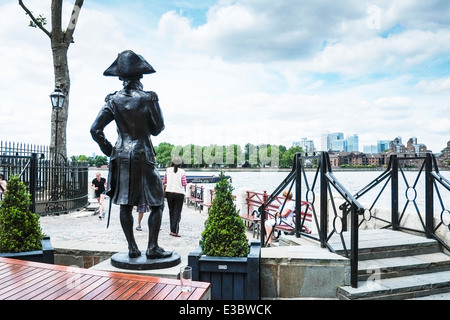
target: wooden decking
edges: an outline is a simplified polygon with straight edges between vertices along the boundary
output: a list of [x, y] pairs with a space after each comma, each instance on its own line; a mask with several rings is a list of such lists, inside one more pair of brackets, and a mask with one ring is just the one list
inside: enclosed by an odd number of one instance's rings
[[110, 272], [31, 262], [5, 258], [0, 258], [0, 300], [203, 300], [210, 299], [210, 283], [193, 281], [193, 290], [188, 293], [181, 292], [180, 280]]

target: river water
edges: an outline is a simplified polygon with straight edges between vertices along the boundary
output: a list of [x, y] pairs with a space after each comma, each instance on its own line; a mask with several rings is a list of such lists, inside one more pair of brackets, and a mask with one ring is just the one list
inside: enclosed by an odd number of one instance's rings
[[[232, 177], [232, 185], [235, 190], [239, 190], [244, 189], [259, 192], [266, 192], [270, 194], [282, 183], [289, 173], [285, 171], [264, 171], [225, 171], [225, 175]], [[418, 178], [419, 171], [405, 171], [403, 177], [399, 172], [399, 209], [402, 210], [403, 206], [407, 204], [408, 200], [414, 200], [421, 212], [425, 202], [424, 192], [425, 188], [424, 172], [423, 171]], [[384, 171], [337, 171], [333, 174], [345, 188], [353, 195], [354, 195], [382, 174]], [[374, 202], [380, 192], [386, 181], [386, 180], [358, 200], [364, 207], [370, 207]], [[388, 183], [378, 200], [376, 202], [376, 207], [386, 208], [390, 208], [390, 183]], [[438, 187], [443, 203], [450, 209], [450, 193], [441, 187]], [[187, 175], [215, 176], [219, 175], [220, 171], [188, 171]], [[101, 172], [102, 176], [106, 178], [108, 174], [107, 170], [94, 169], [89, 170], [89, 182], [94, 178], [97, 171]], [[313, 183], [315, 172], [306, 172], [306, 178], [310, 187]], [[435, 210], [441, 211], [437, 193], [435, 191]], [[450, 180], [450, 171], [442, 171], [441, 174], [448, 180]], [[207, 188], [214, 188], [215, 184], [200, 184]], [[305, 193], [307, 189], [305, 184], [302, 189]], [[314, 190], [317, 194], [319, 190], [317, 186]], [[332, 189], [333, 195], [338, 193]], [[415, 204], [410, 201], [411, 207]]]

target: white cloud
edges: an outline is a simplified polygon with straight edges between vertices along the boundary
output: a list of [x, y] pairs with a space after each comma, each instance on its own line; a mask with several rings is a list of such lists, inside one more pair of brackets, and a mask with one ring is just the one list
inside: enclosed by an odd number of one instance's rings
[[[226, 0], [209, 7], [204, 24], [196, 24], [180, 10], [168, 10], [154, 21], [149, 22], [148, 12], [136, 10], [140, 3], [119, 8], [93, 7], [86, 1], [81, 13], [73, 43], [68, 53], [72, 81], [68, 133], [68, 154], [101, 153], [90, 137], [89, 130], [107, 94], [122, 88], [119, 79], [102, 77], [103, 72], [122, 50], [131, 49], [143, 55], [158, 72], [143, 78], [144, 89], [157, 91], [163, 109], [167, 128], [153, 141], [177, 144], [270, 143], [288, 145], [304, 136], [314, 140], [316, 147], [320, 149], [320, 136], [324, 131], [360, 134], [360, 150], [364, 144], [376, 144], [376, 140], [415, 136], [435, 152], [440, 151], [450, 138], [450, 131], [446, 114], [450, 83], [447, 76], [436, 75], [427, 67], [431, 62], [448, 61], [450, 50], [449, 21], [441, 17], [448, 12], [448, 2], [434, 1], [432, 6], [420, 1], [377, 1], [376, 5], [380, 10], [380, 29], [369, 28], [367, 24], [370, 13], [366, 11], [370, 4], [357, 1], [310, 1]], [[15, 0], [8, 0], [0, 9], [7, 18], [0, 32], [0, 79], [2, 139], [33, 143], [48, 144], [50, 135], [50, 103], [48, 96], [53, 89], [53, 74], [50, 46], [47, 37], [39, 30], [29, 28], [27, 18]], [[35, 12], [44, 12], [50, 8], [47, 0], [29, 2]], [[109, 139], [115, 141], [115, 129], [112, 124], [107, 131]], [[69, 3], [65, 9], [66, 17], [72, 8]]]
[[288, 60], [301, 57], [306, 57], [320, 49], [324, 41], [337, 36], [347, 31], [341, 27], [346, 18], [354, 19], [365, 7], [355, 6], [355, 1], [348, 1], [336, 3], [326, 1], [304, 2], [297, 1], [285, 2], [261, 1], [221, 1], [216, 5], [210, 8], [207, 15], [207, 23], [197, 27], [192, 27], [190, 21], [179, 13], [172, 11], [164, 15], [160, 21], [159, 27], [160, 35], [171, 38], [177, 45], [187, 50], [206, 51], [213, 55], [219, 55], [228, 60], [251, 62], [255, 61]]
[[446, 78], [441, 78], [429, 80], [420, 80], [415, 87], [416, 90], [429, 94], [450, 94], [450, 77], [444, 77]]

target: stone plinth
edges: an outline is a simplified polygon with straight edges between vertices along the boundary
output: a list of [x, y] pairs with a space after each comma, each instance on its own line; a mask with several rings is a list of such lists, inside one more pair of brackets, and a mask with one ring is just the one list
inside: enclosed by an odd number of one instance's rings
[[350, 267], [350, 261], [346, 258], [317, 247], [313, 245], [301, 245], [299, 246], [287, 246], [264, 248], [261, 251], [261, 298], [306, 298], [310, 297], [321, 298], [336, 298], [336, 291], [339, 286], [349, 283]]

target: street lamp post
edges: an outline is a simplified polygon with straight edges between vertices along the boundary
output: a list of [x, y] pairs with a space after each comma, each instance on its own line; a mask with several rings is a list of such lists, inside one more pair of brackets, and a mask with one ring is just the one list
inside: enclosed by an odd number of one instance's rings
[[52, 110], [56, 110], [56, 117], [55, 121], [56, 125], [55, 130], [55, 138], [54, 151], [54, 155], [55, 165], [56, 163], [58, 152], [58, 130], [59, 116], [59, 112], [63, 107], [66, 98], [62, 91], [59, 87], [56, 87], [54, 91], [50, 96], [52, 105]]
[[60, 173], [61, 168], [58, 168], [58, 156], [59, 152], [58, 143], [58, 131], [59, 115], [59, 111], [62, 110], [65, 100], [65, 96], [60, 88], [56, 87], [54, 91], [50, 95], [52, 106], [52, 110], [56, 111], [55, 125], [54, 146], [53, 150], [54, 154], [54, 162], [52, 166], [53, 175], [53, 180], [51, 183], [52, 187], [51, 194], [46, 210], [50, 210], [53, 211], [56, 207], [58, 211], [60, 207], [61, 194], [60, 185]]

